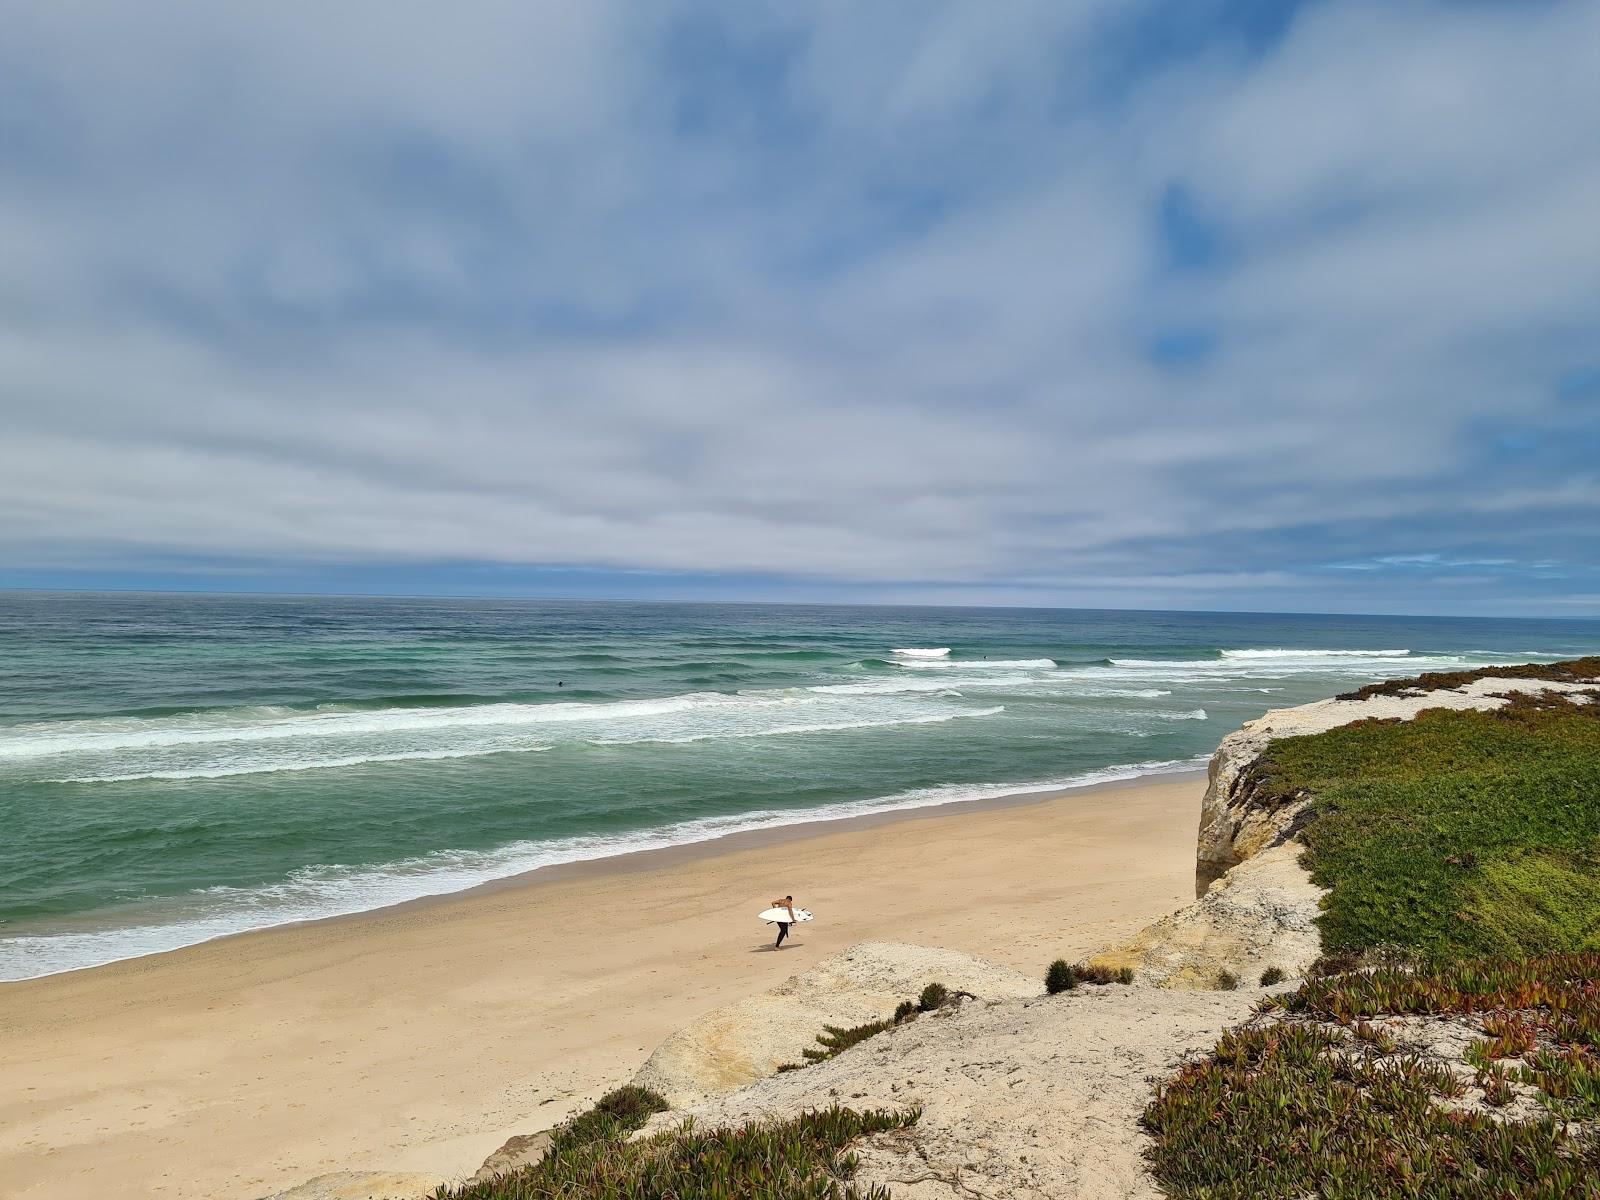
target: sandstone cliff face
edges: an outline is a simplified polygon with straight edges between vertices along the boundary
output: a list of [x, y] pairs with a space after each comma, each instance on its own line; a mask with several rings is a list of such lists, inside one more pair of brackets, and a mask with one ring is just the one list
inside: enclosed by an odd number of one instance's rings
[[1246, 984], [1254, 984], [1265, 970], [1274, 966], [1290, 978], [1301, 977], [1320, 953], [1320, 937], [1315, 923], [1323, 891], [1314, 885], [1298, 861], [1303, 847], [1292, 839], [1262, 851], [1224, 874], [1201, 899], [1154, 923], [1127, 942], [1093, 955], [1090, 963], [1115, 969], [1132, 968], [1139, 983], [1189, 990], [1225, 987], [1225, 973]]
[[824, 1024], [851, 1026], [888, 1017], [901, 1000], [916, 998], [926, 984], [936, 981], [987, 1000], [1036, 996], [1042, 989], [1040, 982], [1008, 968], [953, 951], [905, 944], [860, 943], [770, 990], [712, 1011], [664, 1040], [632, 1081], [657, 1091], [675, 1107], [773, 1075], [780, 1064], [803, 1061], [802, 1050], [814, 1047]]

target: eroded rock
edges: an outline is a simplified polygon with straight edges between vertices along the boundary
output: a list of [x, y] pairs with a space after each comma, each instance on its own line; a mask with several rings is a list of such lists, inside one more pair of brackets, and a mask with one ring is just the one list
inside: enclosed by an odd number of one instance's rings
[[1223, 875], [1201, 899], [1152, 924], [1129, 941], [1092, 956], [1089, 963], [1114, 969], [1132, 967], [1139, 982], [1168, 988], [1207, 989], [1223, 986], [1225, 972], [1243, 986], [1254, 986], [1267, 967], [1278, 967], [1288, 978], [1301, 977], [1320, 953], [1320, 937], [1315, 923], [1323, 891], [1314, 885], [1298, 861], [1304, 847], [1291, 839], [1250, 858]]
[[765, 993], [713, 1010], [662, 1042], [632, 1082], [657, 1091], [676, 1107], [771, 1076], [781, 1064], [802, 1061], [802, 1051], [813, 1046], [824, 1024], [852, 1026], [890, 1016], [900, 1001], [916, 998], [926, 984], [936, 981], [986, 1000], [1036, 996], [1042, 983], [1009, 968], [954, 951], [906, 944], [869, 942], [856, 945]]
[[414, 1200], [431, 1195], [441, 1181], [437, 1177], [413, 1173], [388, 1171], [372, 1172], [346, 1170], [321, 1175], [291, 1189], [273, 1194], [265, 1200]]
[[523, 1167], [535, 1165], [545, 1157], [551, 1143], [552, 1133], [547, 1130], [536, 1133], [513, 1136], [489, 1156], [471, 1179], [472, 1183], [484, 1182]]

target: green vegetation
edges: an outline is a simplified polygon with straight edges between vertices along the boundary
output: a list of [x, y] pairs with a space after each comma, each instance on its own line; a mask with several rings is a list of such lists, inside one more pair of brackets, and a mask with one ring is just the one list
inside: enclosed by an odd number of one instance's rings
[[669, 1106], [663, 1097], [649, 1089], [628, 1085], [607, 1093], [589, 1110], [571, 1119], [556, 1129], [552, 1136], [552, 1150], [619, 1138], [642, 1127], [654, 1113], [665, 1111]]
[[750, 1122], [736, 1128], [702, 1132], [689, 1125], [639, 1141], [627, 1141], [624, 1133], [588, 1141], [556, 1143], [542, 1162], [484, 1183], [436, 1191], [434, 1200], [687, 1200], [692, 1197], [708, 1200], [890, 1200], [886, 1187], [860, 1188], [851, 1181], [858, 1163], [848, 1146], [863, 1136], [911, 1126], [920, 1115], [916, 1110], [859, 1112], [835, 1107], [775, 1123]]
[[801, 1052], [808, 1063], [786, 1063], [778, 1066], [778, 1072], [783, 1073], [800, 1069], [809, 1064], [828, 1060], [847, 1049], [875, 1035], [914, 1018], [922, 1012], [932, 1011], [960, 997], [970, 997], [970, 993], [962, 992], [951, 993], [943, 984], [935, 982], [925, 986], [919, 1001], [904, 1000], [897, 1006], [892, 1017], [847, 1028], [824, 1024], [823, 1032], [817, 1035], [818, 1048], [807, 1048]]
[[848, 1028], [824, 1024], [824, 1032], [816, 1037], [821, 1048], [807, 1048], [801, 1052], [810, 1063], [824, 1061], [865, 1040], [894, 1026], [896, 1022], [892, 1019], [866, 1023]]
[[1364, 721], [1311, 736], [1276, 740], [1256, 770], [1258, 795], [1311, 799], [1302, 836], [1313, 880], [1331, 890], [1321, 922], [1324, 948], [1334, 955], [1390, 945], [1427, 958], [1556, 953], [1600, 948], [1600, 704], [1575, 703], [1553, 694], [1537, 698], [1520, 695], [1494, 712], [1430, 710], [1407, 722]]
[[[1211, 1057], [1187, 1068], [1159, 1093], [1144, 1117], [1155, 1139], [1150, 1161], [1169, 1195], [1189, 1198], [1386, 1197], [1600, 1199], [1600, 705], [1514, 693], [1493, 712], [1431, 710], [1405, 722], [1370, 720], [1312, 736], [1274, 740], [1250, 782], [1259, 803], [1308, 801], [1299, 830], [1312, 878], [1329, 891], [1320, 921], [1325, 952], [1306, 984], [1262, 1003], [1270, 1023], [1226, 1034]], [[1566, 663], [1433, 675], [1372, 685], [1345, 698], [1408, 694], [1492, 677], [1588, 680], [1600, 676], [1600, 658]], [[1471, 1040], [1462, 1060], [1404, 1052], [1439, 1021], [1457, 1023]]]
[[1281, 983], [1286, 977], [1284, 971], [1274, 965], [1263, 971], [1259, 979], [1260, 986], [1267, 987]]
[[[1600, 954], [1462, 962], [1426, 969], [1385, 968], [1305, 983], [1295, 994], [1269, 1001], [1286, 1019], [1264, 1028], [1230, 1031], [1207, 1060], [1190, 1066], [1159, 1092], [1144, 1117], [1156, 1140], [1150, 1155], [1155, 1174], [1171, 1195], [1184, 1198], [1405, 1197], [1548, 1200], [1600, 1197], [1600, 1070]], [[1484, 1107], [1471, 1105], [1466, 1081], [1441, 1063], [1398, 1052], [1399, 1042], [1366, 1019], [1419, 1014], [1471, 1016], [1485, 1035], [1467, 1051]], [[1490, 1113], [1513, 1100], [1517, 1084], [1533, 1087], [1548, 1114], [1532, 1120], [1503, 1121]]]
[[1588, 657], [1547, 664], [1523, 664], [1489, 667], [1453, 672], [1431, 672], [1409, 678], [1388, 680], [1368, 685], [1338, 698], [1348, 700], [1362, 700], [1377, 696], [1396, 696], [1434, 690], [1459, 688], [1469, 683], [1491, 678], [1548, 680], [1562, 682], [1585, 682], [1600, 678], [1600, 657]]
[[1045, 977], [1046, 993], [1053, 995], [1075, 988], [1078, 983], [1078, 976], [1075, 968], [1062, 959], [1058, 959], [1050, 964]]
[[1045, 980], [1047, 993], [1051, 995], [1076, 988], [1080, 983], [1099, 985], [1115, 983], [1126, 985], [1133, 983], [1134, 972], [1131, 967], [1113, 968], [1098, 964], [1069, 964], [1063, 959], [1056, 959], [1047, 970]]

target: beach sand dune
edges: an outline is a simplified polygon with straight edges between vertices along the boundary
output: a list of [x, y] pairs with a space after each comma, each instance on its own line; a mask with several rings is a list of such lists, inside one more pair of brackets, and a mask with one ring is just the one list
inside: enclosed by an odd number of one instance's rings
[[[1077, 790], [1066, 794], [813, 826], [547, 871], [489, 889], [354, 917], [252, 934], [89, 971], [0, 986], [0, 1173], [8, 1198], [184, 1197], [251, 1200], [332, 1170], [384, 1170], [463, 1178], [510, 1135], [545, 1128], [639, 1068], [661, 1040], [702, 1013], [768, 988], [861, 940], [913, 942], [976, 954], [1039, 977], [1051, 958], [1079, 955], [1134, 932], [1192, 895], [1195, 817], [1204, 782], [1190, 775]], [[782, 953], [768, 950], [769, 930], [752, 915], [773, 895], [790, 892], [819, 915]]]

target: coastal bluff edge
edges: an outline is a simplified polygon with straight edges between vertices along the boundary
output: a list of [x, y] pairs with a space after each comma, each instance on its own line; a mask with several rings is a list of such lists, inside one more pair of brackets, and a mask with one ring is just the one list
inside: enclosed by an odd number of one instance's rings
[[[957, 1197], [1159, 1197], [1145, 1157], [1150, 1142], [1139, 1121], [1155, 1085], [1249, 1015], [1267, 990], [1253, 984], [1269, 967], [1296, 983], [1322, 952], [1317, 922], [1324, 896], [1300, 862], [1308, 795], [1277, 795], [1259, 769], [1273, 741], [1321, 733], [1360, 721], [1407, 721], [1430, 709], [1495, 710], [1519, 695], [1558, 692], [1574, 700], [1600, 704], [1600, 679], [1479, 677], [1430, 679], [1269, 712], [1224, 738], [1210, 762], [1196, 840], [1196, 900], [1127, 939], [1089, 956], [1086, 967], [1133, 971], [1133, 986], [1083, 987], [1048, 997], [1035, 979], [964, 953], [898, 943], [860, 943], [771, 989], [703, 1015], [664, 1040], [633, 1079], [671, 1102], [636, 1137], [674, 1129], [690, 1118], [701, 1129], [831, 1107], [921, 1109], [916, 1125], [873, 1136], [857, 1146], [859, 1187], [888, 1186], [896, 1200], [953, 1200]], [[850, 1052], [787, 1071], [823, 1024], [852, 1025], [883, 1018], [899, 1000], [936, 981], [965, 996], [946, 1006], [867, 1039]], [[276, 1194], [269, 1200], [417, 1200], [433, 1193], [419, 1176], [342, 1171]], [[538, 1133], [513, 1138], [473, 1176], [479, 1181], [537, 1161], [549, 1139]]]

